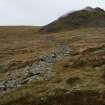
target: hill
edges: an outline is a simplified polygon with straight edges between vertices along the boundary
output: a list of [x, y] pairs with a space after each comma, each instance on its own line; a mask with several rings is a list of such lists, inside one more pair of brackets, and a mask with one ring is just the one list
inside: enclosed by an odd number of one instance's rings
[[76, 29], [80, 28], [89, 27], [105, 27], [105, 11], [103, 9], [96, 7], [98, 8], [85, 7], [87, 8], [85, 8], [81, 10], [75, 11], [67, 14], [61, 17], [55, 21], [45, 26], [40, 29], [40, 32], [55, 32], [64, 31]]
[[[56, 30], [56, 33], [53, 29], [53, 33], [42, 33], [38, 31], [43, 27], [23, 26], [15, 26], [9, 27], [10, 26], [0, 27], [0, 105], [105, 105], [105, 28], [102, 24], [98, 27], [94, 26], [87, 26], [88, 22], [85, 23], [86, 27], [80, 26], [82, 27], [76, 27], [75, 22], [71, 24], [77, 28], [70, 28], [72, 27], [66, 29]], [[74, 14], [78, 17], [77, 13], [82, 13], [87, 16], [88, 15], [84, 13], [89, 13], [89, 17], [90, 20], [95, 18], [96, 20], [103, 16], [104, 16], [104, 10], [97, 8], [92, 8], [88, 7], [82, 10], [73, 12], [69, 14], [60, 18], [62, 21], [66, 17], [71, 16], [70, 14]], [[100, 13], [100, 16], [96, 16], [96, 18], [93, 15], [93, 13]], [[90, 17], [91, 11], [93, 16]], [[76, 21], [77, 17], [75, 20]]]

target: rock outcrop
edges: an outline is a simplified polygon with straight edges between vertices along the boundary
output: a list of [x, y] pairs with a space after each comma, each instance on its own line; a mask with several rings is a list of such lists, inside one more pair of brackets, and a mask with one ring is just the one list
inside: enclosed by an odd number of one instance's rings
[[40, 57], [38, 61], [33, 63], [33, 64], [25, 66], [24, 68], [23, 66], [23, 71], [21, 71], [22, 77], [23, 78], [18, 78], [19, 74], [14, 72], [15, 71], [9, 72], [7, 74], [7, 79], [5, 80], [0, 81], [0, 91], [4, 93], [17, 88], [23, 86], [21, 85], [27, 84], [33, 81], [38, 80], [47, 80], [51, 79], [54, 75], [54, 71], [53, 73], [51, 66], [58, 61], [62, 59], [66, 56], [70, 55], [70, 53], [72, 50], [72, 49], [62, 44], [58, 44], [56, 47], [56, 49], [52, 52], [51, 52], [48, 54], [44, 56]]

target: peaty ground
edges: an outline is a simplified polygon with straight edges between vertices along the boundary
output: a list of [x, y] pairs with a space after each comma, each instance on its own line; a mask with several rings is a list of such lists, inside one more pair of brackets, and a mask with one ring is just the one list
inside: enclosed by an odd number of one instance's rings
[[[56, 33], [44, 34], [40, 34], [36, 31], [40, 28], [38, 27], [0, 27], [0, 78], [1, 80], [5, 78], [6, 78], [6, 73], [9, 72], [16, 70], [20, 72], [21, 68], [27, 65], [29, 65], [36, 61], [39, 57], [40, 56], [48, 54], [48, 53], [54, 49], [57, 43], [61, 43], [66, 46], [68, 46], [73, 49], [73, 50], [70, 55], [67, 56], [59, 61], [55, 62], [52, 66], [53, 71], [55, 72], [55, 76], [49, 80], [45, 80], [39, 81], [41, 80], [36, 80], [29, 84], [27, 84], [17, 89], [5, 94], [0, 96], [0, 105], [59, 105], [57, 104], [64, 105], [80, 105], [84, 104], [89, 105], [94, 105], [105, 104], [104, 102], [105, 96], [104, 98], [105, 91], [104, 93], [105, 87], [105, 28], [88, 28], [80, 29], [69, 31]], [[90, 104], [89, 102], [88, 100], [90, 100]]]

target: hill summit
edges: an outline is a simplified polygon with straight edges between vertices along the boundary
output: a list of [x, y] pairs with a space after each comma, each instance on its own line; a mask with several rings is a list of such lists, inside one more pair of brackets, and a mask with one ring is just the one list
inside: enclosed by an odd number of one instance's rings
[[55, 32], [64, 31], [76, 29], [86, 27], [105, 27], [105, 11], [102, 9], [98, 7], [94, 8], [90, 7], [86, 7], [86, 8], [72, 12], [71, 12], [66, 15], [62, 16], [56, 20], [51, 23], [47, 25], [42, 27], [40, 30], [40, 32]]

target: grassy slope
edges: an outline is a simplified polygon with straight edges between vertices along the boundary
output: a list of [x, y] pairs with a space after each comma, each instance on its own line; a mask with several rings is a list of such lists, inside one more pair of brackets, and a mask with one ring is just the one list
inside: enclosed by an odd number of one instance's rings
[[15, 27], [17, 26], [13, 27], [12, 26], [10, 27], [0, 27], [0, 78], [1, 78], [5, 77], [3, 76], [5, 73], [5, 72], [16, 69], [20, 68], [25, 65], [27, 65], [27, 64], [36, 60], [38, 56], [40, 56], [44, 53], [45, 53], [50, 50], [50, 49], [52, 45], [47, 43], [46, 38], [44, 38], [38, 34], [37, 35], [37, 31], [38, 31], [40, 27], [28, 26], [24, 27], [26, 26], [21, 26]]
[[[39, 97], [38, 99], [38, 97], [47, 95], [49, 94], [53, 96], [54, 98], [54, 92], [57, 88], [58, 90], [62, 89], [64, 89], [60, 91], [64, 91], [68, 90], [71, 91], [73, 90], [74, 92], [78, 90], [84, 92], [82, 91], [87, 91], [86, 93], [87, 95], [88, 91], [92, 90], [93, 94], [96, 91], [104, 91], [105, 89], [105, 82], [104, 78], [105, 68], [105, 63], [102, 63], [104, 64], [98, 66], [94, 66], [93, 60], [96, 56], [98, 58], [98, 62], [102, 60], [99, 56], [100, 53], [104, 58], [105, 50], [104, 48], [100, 48], [101, 45], [105, 44], [105, 28], [88, 28], [86, 29], [76, 30], [72, 31], [57, 33], [45, 35], [46, 36], [42, 37], [43, 35], [39, 35], [37, 36], [41, 36], [41, 39], [45, 38], [43, 37], [50, 38], [54, 37], [57, 41], [57, 42], [61, 42], [66, 44], [71, 47], [74, 48], [75, 52], [74, 51], [75, 54], [77, 53], [78, 55], [74, 55], [67, 57], [53, 65], [53, 69], [56, 73], [55, 77], [52, 80], [48, 81], [38, 81], [31, 83], [32, 84], [20, 88], [15, 91], [6, 94], [0, 98], [0, 104], [3, 105], [25, 105], [36, 104], [41, 102]], [[37, 35], [39, 33], [34, 34], [32, 33], [31, 36], [27, 36], [30, 35], [31, 34], [25, 34], [27, 35], [24, 40], [28, 40], [34, 41], [36, 47], [36, 42], [35, 40], [40, 39], [40, 37], [36, 37]], [[90, 48], [96, 48], [96, 50], [87, 50]], [[31, 47], [31, 43], [30, 45], [27, 41], [27, 46]], [[38, 41], [37, 45], [40, 46], [42, 45]], [[97, 95], [99, 93], [96, 93], [96, 100], [98, 100]], [[83, 53], [83, 55], [81, 54], [85, 51], [87, 51], [85, 55]], [[83, 65], [81, 65], [81, 60], [82, 58]], [[22, 38], [18, 37], [19, 41], [21, 38], [23, 42], [23, 40]], [[78, 56], [81, 56], [81, 59], [78, 59]], [[53, 105], [54, 104], [49, 103], [48, 105]], [[73, 66], [70, 65], [75, 64], [75, 66], [71, 67]], [[55, 98], [51, 100], [53, 101], [56, 99]], [[35, 50], [34, 53], [36, 52], [36, 48], [35, 49], [33, 48]], [[96, 53], [98, 50], [99, 52], [98, 54]], [[40, 105], [47, 105], [43, 103], [43, 104]], [[88, 63], [91, 61], [93, 63]], [[18, 52], [16, 55], [18, 56]], [[84, 94], [80, 93], [78, 94], [82, 94], [83, 95]], [[87, 59], [90, 58], [91, 56], [91, 59]], [[34, 37], [33, 35], [34, 35], [36, 36]], [[20, 42], [21, 41], [17, 42], [20, 43]], [[45, 42], [44, 45], [46, 45]], [[22, 44], [19, 45], [22, 46]], [[24, 55], [26, 53], [25, 51]], [[10, 56], [13, 57], [13, 55]], [[64, 99], [63, 97], [62, 101]], [[48, 99], [47, 101], [45, 103], [47, 103]], [[46, 42], [48, 45], [47, 41]], [[104, 55], [103, 53], [104, 50]], [[32, 52], [31, 55], [32, 57]], [[57, 95], [59, 92], [56, 94]], [[81, 97], [80, 100], [82, 99]]]

